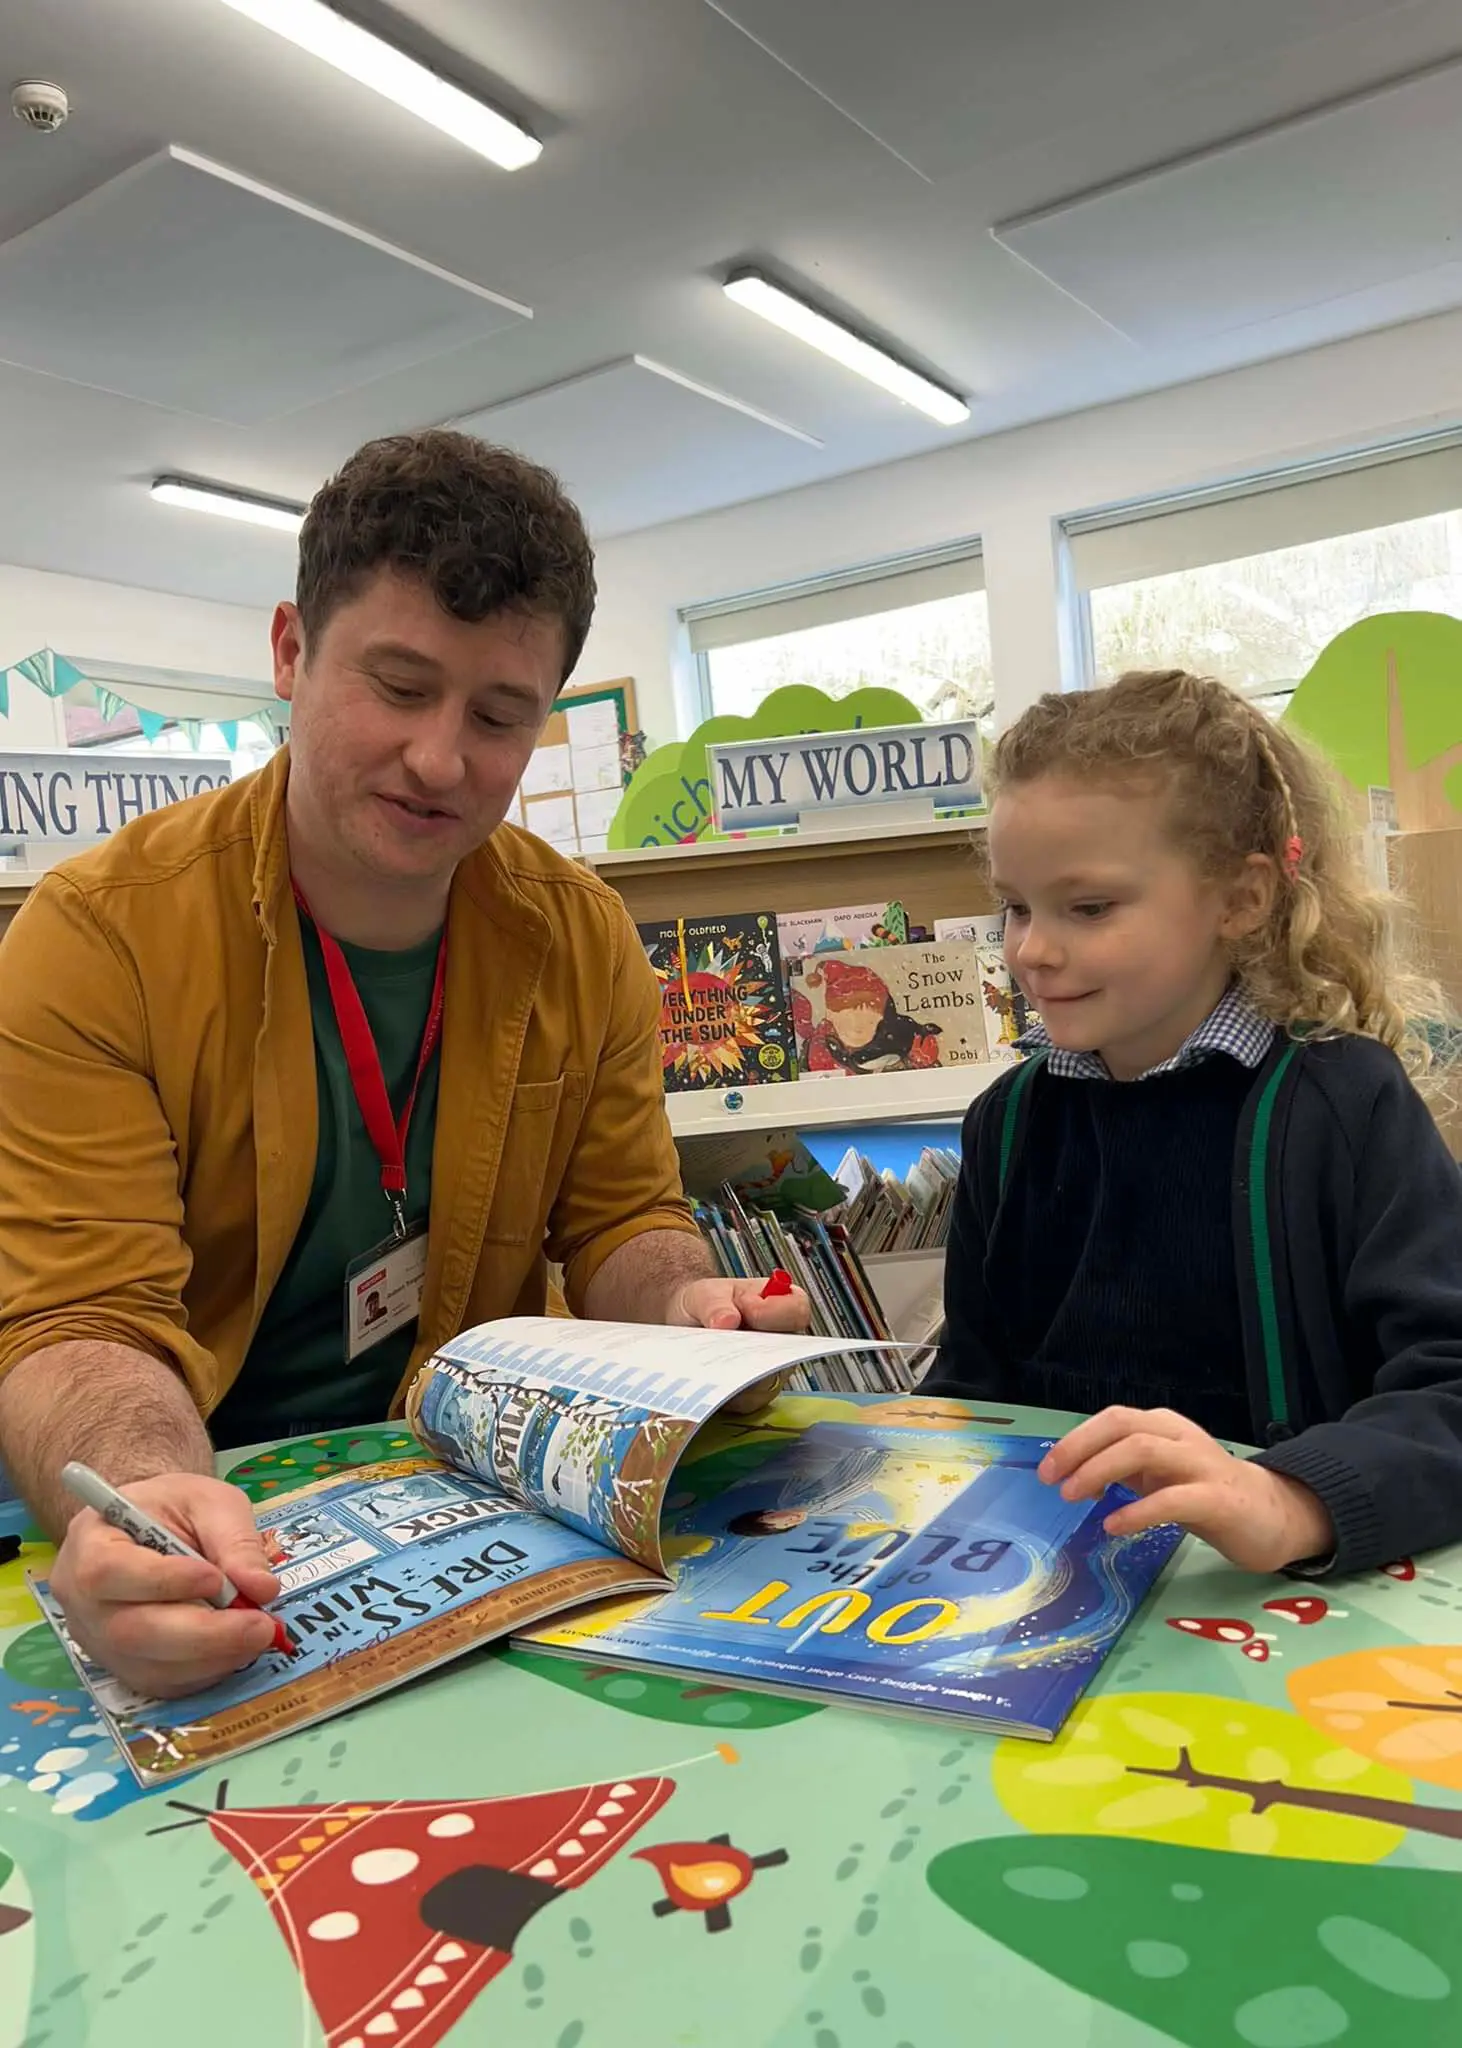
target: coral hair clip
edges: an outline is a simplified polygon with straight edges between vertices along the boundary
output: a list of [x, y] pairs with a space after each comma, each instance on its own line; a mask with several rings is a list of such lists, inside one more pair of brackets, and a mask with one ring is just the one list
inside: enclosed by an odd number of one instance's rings
[[1303, 856], [1303, 842], [1298, 834], [1289, 837], [1286, 843], [1284, 854], [1284, 868], [1286, 876], [1291, 882], [1295, 879]]

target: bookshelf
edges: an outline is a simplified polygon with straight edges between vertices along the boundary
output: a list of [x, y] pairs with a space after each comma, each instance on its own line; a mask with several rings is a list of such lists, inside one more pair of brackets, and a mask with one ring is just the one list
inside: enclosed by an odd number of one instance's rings
[[886, 832], [806, 835], [790, 834], [598, 853], [585, 856], [586, 863], [620, 894], [636, 922], [655, 922], [682, 915], [710, 916], [750, 910], [785, 912], [882, 899], [903, 901], [913, 921], [932, 925], [935, 919], [967, 916], [992, 907], [993, 900], [976, 853], [981, 820], [963, 820], [896, 827]]
[[[713, 915], [750, 911], [796, 911], [893, 898], [903, 903], [915, 922], [927, 924], [988, 909], [993, 902], [977, 853], [978, 820], [936, 821], [887, 830], [757, 837], [593, 854], [585, 862], [619, 893], [635, 922], [650, 923], [682, 915]], [[971, 1100], [1003, 1072], [1008, 1061], [999, 1057], [970, 1066], [882, 1076], [829, 1076], [741, 1089], [741, 1108], [727, 1109], [727, 1091], [713, 1089], [667, 1096], [670, 1125], [678, 1143], [742, 1129], [812, 1129], [820, 1126], [961, 1117]]]
[[969, 1065], [882, 1076], [833, 1075], [741, 1089], [742, 1108], [727, 1109], [725, 1092], [713, 1090], [667, 1094], [666, 1105], [672, 1132], [678, 1142], [723, 1135], [733, 1130], [801, 1130], [864, 1123], [882, 1124], [920, 1119], [959, 1120], [973, 1099], [994, 1082], [1012, 1063], [1008, 1056], [999, 1056]]

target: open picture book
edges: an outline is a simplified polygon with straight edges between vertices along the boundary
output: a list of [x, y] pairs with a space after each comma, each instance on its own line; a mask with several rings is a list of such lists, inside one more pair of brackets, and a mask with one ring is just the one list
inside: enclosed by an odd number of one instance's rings
[[[271, 1611], [283, 1621], [295, 1654], [271, 1651], [207, 1691], [169, 1702], [143, 1698], [89, 1661], [73, 1643], [46, 1584], [34, 1589], [139, 1783], [158, 1784], [354, 1706], [476, 1647], [509, 1635], [552, 1651], [755, 1686], [940, 1713], [1007, 1732], [1053, 1735], [1180, 1539], [1172, 1529], [1114, 1541], [1100, 1524], [1126, 1494], [1070, 1505], [1034, 1475], [1048, 1442], [986, 1430], [951, 1402], [836, 1396], [780, 1404], [731, 1425], [736, 1458], [694, 1456], [695, 1439], [726, 1403], [769, 1375], [832, 1352], [874, 1348], [861, 1341], [516, 1317], [466, 1332], [423, 1367], [408, 1394], [407, 1421], [417, 1440], [398, 1455], [312, 1479], [254, 1511], [284, 1591]], [[281, 1480], [309, 1473], [308, 1452], [278, 1451]], [[804, 1428], [787, 1417], [810, 1406], [817, 1418]]]

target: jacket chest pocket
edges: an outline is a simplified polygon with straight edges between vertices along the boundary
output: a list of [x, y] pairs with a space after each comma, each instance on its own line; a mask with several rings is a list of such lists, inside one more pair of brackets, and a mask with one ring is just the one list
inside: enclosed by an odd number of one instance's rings
[[579, 1073], [566, 1073], [551, 1081], [518, 1083], [515, 1090], [483, 1240], [485, 1244], [511, 1246], [540, 1245], [582, 1112], [585, 1078]]

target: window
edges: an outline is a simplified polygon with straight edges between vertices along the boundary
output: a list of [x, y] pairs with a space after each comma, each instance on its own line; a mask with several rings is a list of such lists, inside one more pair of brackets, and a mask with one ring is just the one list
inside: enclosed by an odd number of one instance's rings
[[1462, 446], [1445, 442], [1424, 453], [1396, 454], [1145, 508], [1090, 515], [1065, 524], [1076, 586], [1087, 609], [1091, 675], [1103, 680], [1125, 669], [1182, 665], [1217, 675], [1278, 711], [1326, 644], [1347, 626], [1378, 612], [1408, 608], [1462, 614]]
[[751, 714], [776, 688], [806, 683], [837, 699], [863, 687], [882, 686], [902, 692], [930, 719], [991, 717], [993, 702], [987, 603], [979, 554], [970, 542], [958, 547], [682, 613], [700, 672], [703, 715]]

